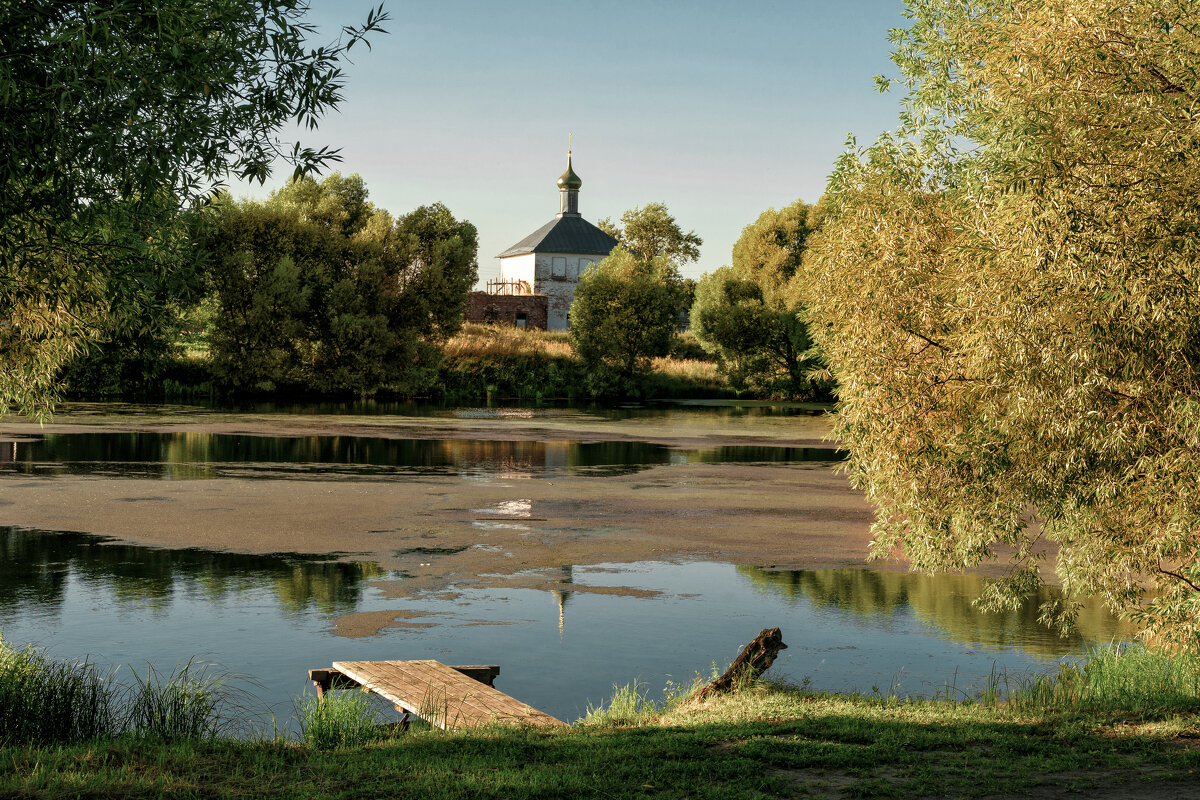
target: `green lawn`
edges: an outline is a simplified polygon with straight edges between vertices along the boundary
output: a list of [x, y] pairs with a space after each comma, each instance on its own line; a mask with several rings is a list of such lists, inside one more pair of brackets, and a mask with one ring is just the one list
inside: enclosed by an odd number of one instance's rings
[[320, 751], [292, 742], [185, 741], [168, 744], [130, 738], [39, 748], [16, 746], [0, 750], [0, 797], [491, 798], [1061, 797], [1121, 796], [1200, 797], [1200, 718], [1192, 711], [1080, 713], [1066, 708], [1034, 711], [1008, 705], [815, 695], [794, 688], [763, 685], [700, 705], [685, 701], [662, 713], [645, 713], [623, 726], [587, 722], [564, 732], [503, 728], [463, 732], [415, 731], [358, 747]]

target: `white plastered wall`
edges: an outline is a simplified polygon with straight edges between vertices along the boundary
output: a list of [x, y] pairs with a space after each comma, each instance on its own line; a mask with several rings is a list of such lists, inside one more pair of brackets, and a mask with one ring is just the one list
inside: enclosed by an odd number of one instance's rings
[[528, 282], [532, 288], [535, 284], [535, 254], [528, 253], [502, 258], [500, 260], [500, 279], [507, 281], [522, 280]]
[[536, 253], [534, 291], [548, 296], [548, 330], [553, 331], [564, 331], [568, 329], [568, 314], [579, 277], [588, 266], [602, 260], [603, 256], [562, 253]]

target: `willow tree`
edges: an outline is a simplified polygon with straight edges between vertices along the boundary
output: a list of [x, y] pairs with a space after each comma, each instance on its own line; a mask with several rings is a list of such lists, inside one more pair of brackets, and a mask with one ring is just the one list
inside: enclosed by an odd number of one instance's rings
[[1136, 621], [1148, 638], [1200, 647], [1200, 269], [1200, 18], [1188, 0], [913, 0], [909, 28], [894, 32], [895, 58], [908, 92], [900, 131], [843, 157], [828, 187], [829, 215], [794, 286], [808, 306], [840, 389], [837, 433], [850, 448], [849, 471], [880, 509], [871, 552], [877, 557], [901, 551], [917, 570], [961, 569], [998, 557], [1015, 565], [985, 596], [985, 605], [1009, 605], [1047, 578], [1043, 557], [1053, 558], [1064, 596], [1043, 606], [1043, 620], [1069, 624], [1080, 596], [1093, 593]]
[[194, 237], [186, 209], [210, 195], [228, 175], [263, 181], [278, 159], [302, 174], [338, 159], [337, 151], [284, 145], [278, 132], [295, 124], [311, 128], [342, 100], [342, 65], [349, 49], [380, 29], [386, 15], [381, 8], [370, 12], [363, 26], [343, 28], [340, 40], [313, 47], [314, 27], [304, 21], [308, 4], [294, 0], [143, 1], [15, 2], [0, 2], [0, 269], [0, 415], [11, 409], [43, 416], [54, 402], [58, 370], [92, 343], [162, 326], [166, 306], [188, 292]]

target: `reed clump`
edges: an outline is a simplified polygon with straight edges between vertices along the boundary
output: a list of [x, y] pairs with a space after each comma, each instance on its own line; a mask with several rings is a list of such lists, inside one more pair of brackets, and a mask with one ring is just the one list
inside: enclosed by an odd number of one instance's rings
[[368, 694], [361, 691], [327, 692], [323, 699], [311, 694], [304, 694], [296, 704], [296, 714], [300, 729], [300, 739], [306, 745], [315, 750], [352, 749], [381, 738], [381, 722]]
[[1063, 710], [1099, 714], [1134, 715], [1143, 718], [1200, 711], [1200, 655], [1193, 651], [1150, 649], [1137, 645], [1094, 648], [1082, 660], [1062, 662], [1056, 672], [1024, 679], [1009, 691], [1008, 702], [1018, 709], [1033, 711]]
[[184, 739], [213, 739], [230, 732], [239, 724], [241, 705], [237, 700], [241, 693], [234, 690], [223, 673], [215, 672], [210, 666], [192, 659], [165, 676], [149, 665], [144, 677], [134, 672], [134, 684], [123, 688], [124, 697], [121, 706], [124, 732], [140, 737], [169, 741]]
[[600, 727], [631, 727], [647, 723], [655, 717], [662, 710], [659, 704], [649, 698], [649, 689], [644, 682], [636, 680], [631, 684], [620, 686], [614, 686], [614, 692], [607, 702], [595, 707], [589, 702], [584, 717], [578, 722], [581, 724]]
[[18, 650], [0, 634], [0, 743], [45, 745], [80, 741], [112, 735], [118, 728], [113, 706], [113, 692], [109, 676], [102, 675], [88, 662], [67, 662], [53, 660], [32, 644]]
[[115, 673], [101, 674], [92, 663], [56, 660], [31, 643], [18, 650], [0, 634], [0, 744], [42, 745], [61, 744], [120, 737], [174, 741], [184, 739], [211, 739], [232, 733], [245, 715], [237, 700], [241, 693], [232, 688], [229, 677], [193, 660], [164, 676], [149, 666], [145, 678], [134, 672], [133, 683], [120, 683]]

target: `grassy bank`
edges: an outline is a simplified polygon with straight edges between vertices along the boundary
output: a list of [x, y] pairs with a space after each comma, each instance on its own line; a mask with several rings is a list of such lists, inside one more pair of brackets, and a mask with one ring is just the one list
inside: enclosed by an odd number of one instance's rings
[[209, 737], [168, 740], [129, 736], [58, 746], [11, 745], [0, 750], [0, 797], [561, 798], [994, 797], [1123, 796], [1154, 797], [1194, 796], [1200, 785], [1200, 699], [1195, 658], [1136, 655], [1111, 658], [1099, 668], [1072, 667], [1018, 687], [1010, 700], [987, 696], [928, 700], [814, 694], [799, 688], [757, 683], [738, 693], [698, 703], [683, 696], [661, 706], [645, 702], [635, 687], [619, 691], [612, 702], [566, 732], [501, 727], [453, 733], [423, 730], [374, 737], [370, 742], [338, 747], [336, 737], [306, 744], [271, 738], [248, 742]]
[[[375, 396], [387, 399], [418, 397], [453, 403], [478, 403], [495, 401], [588, 403], [595, 399], [588, 393], [586, 369], [574, 356], [568, 334], [503, 326], [469, 323], [442, 345], [443, 360], [429, 384], [379, 388]], [[73, 372], [67, 381], [67, 397], [84, 400], [115, 399], [188, 402], [230, 399], [211, 373], [207, 347], [188, 340], [181, 353], [161, 361], [124, 369], [137, 377], [122, 378], [122, 370], [98, 367]], [[649, 370], [638, 380], [639, 396], [665, 398], [734, 398], [738, 396], [717, 369], [717, 362], [704, 352], [689, 332], [679, 335], [673, 354], [652, 360]], [[263, 400], [275, 396], [318, 400], [330, 397], [304, 387], [292, 387], [258, 395]]]
[[[501, 326], [468, 323], [443, 346], [444, 361], [438, 378], [446, 398], [455, 401], [506, 400], [535, 401], [550, 400], [587, 401], [585, 375], [582, 365], [574, 358], [568, 334]], [[653, 359], [650, 371], [642, 382], [645, 395], [657, 397], [735, 397], [734, 393], [717, 371], [716, 366], [685, 333], [681, 338], [675, 355]]]
[[1169, 717], [1153, 721], [1102, 722], [1075, 713], [1037, 714], [975, 704], [916, 702], [814, 695], [768, 685], [703, 705], [681, 708], [629, 727], [579, 726], [563, 734], [511, 728], [452, 733], [420, 731], [358, 747], [321, 750], [275, 741], [188, 740], [171, 743], [126, 739], [59, 747], [9, 747], [0, 752], [0, 795], [34, 797], [160, 797], [635, 798], [902, 797], [1095, 796], [1103, 788], [1141, 797], [1176, 796], [1181, 788], [1200, 786], [1195, 718]]

